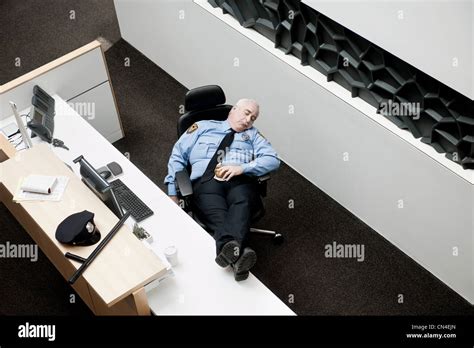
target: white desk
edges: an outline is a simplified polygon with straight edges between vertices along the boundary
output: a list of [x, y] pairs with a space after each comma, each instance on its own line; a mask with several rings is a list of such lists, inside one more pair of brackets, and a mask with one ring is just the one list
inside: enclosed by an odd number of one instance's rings
[[[54, 152], [79, 175], [79, 166], [71, 161], [82, 154], [94, 167], [98, 168], [114, 160], [121, 165], [124, 172], [119, 178], [154, 211], [154, 215], [140, 223], [153, 237], [154, 241], [151, 246], [153, 250], [159, 251], [170, 245], [175, 245], [178, 250], [179, 264], [173, 268], [174, 276], [163, 280], [156, 286], [148, 287], [147, 294], [150, 307], [155, 314], [160, 315], [295, 315], [290, 309], [255, 277], [251, 274], [246, 281], [236, 282], [230, 269], [222, 269], [214, 262], [215, 248], [214, 239], [194, 221], [146, 176], [60, 98], [56, 95], [55, 137], [63, 140], [70, 149], [54, 148]], [[0, 122], [0, 128], [12, 121], [12, 117]], [[127, 224], [133, 227], [133, 219], [128, 219]]]

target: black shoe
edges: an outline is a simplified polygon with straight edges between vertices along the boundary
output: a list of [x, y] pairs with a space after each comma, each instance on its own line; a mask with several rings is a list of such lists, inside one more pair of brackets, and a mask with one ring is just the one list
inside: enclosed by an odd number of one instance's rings
[[241, 281], [247, 279], [249, 275], [249, 270], [256, 264], [257, 258], [255, 251], [250, 248], [246, 247], [243, 252], [239, 259], [233, 265], [234, 277], [236, 281]]
[[227, 242], [222, 248], [220, 252], [217, 256], [215, 260], [218, 265], [222, 267], [225, 267], [237, 261], [240, 255], [240, 246], [238, 242], [234, 240]]

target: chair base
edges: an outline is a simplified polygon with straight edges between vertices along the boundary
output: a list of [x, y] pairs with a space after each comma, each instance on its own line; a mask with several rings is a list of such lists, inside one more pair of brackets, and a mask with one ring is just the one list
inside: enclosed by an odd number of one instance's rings
[[[275, 245], [279, 245], [283, 243], [284, 239], [283, 235], [274, 231], [270, 230], [261, 229], [257, 228], [252, 228], [251, 226], [250, 231], [250, 233], [256, 233], [269, 235], [273, 236], [273, 242]], [[192, 213], [191, 212], [191, 217], [204, 229], [209, 233], [213, 234], [212, 233], [203, 222], [200, 221], [196, 214]]]
[[283, 235], [274, 231], [262, 229], [254, 228], [250, 228], [250, 232], [253, 233], [265, 234], [274, 236], [273, 237], [273, 242], [278, 245], [283, 243], [284, 239]]
[[250, 232], [255, 233], [259, 233], [266, 234], [275, 235], [278, 234], [274, 231], [262, 229], [256, 228], [250, 228]]

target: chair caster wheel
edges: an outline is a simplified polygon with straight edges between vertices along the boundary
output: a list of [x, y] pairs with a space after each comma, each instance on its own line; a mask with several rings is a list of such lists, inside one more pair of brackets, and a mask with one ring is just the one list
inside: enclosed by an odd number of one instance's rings
[[273, 238], [273, 243], [277, 245], [279, 245], [283, 243], [284, 239], [283, 235], [278, 233], [276, 233]]

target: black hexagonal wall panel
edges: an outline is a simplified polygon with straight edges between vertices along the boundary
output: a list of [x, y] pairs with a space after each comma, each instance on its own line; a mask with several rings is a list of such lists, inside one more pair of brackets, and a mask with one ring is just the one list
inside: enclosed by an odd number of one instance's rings
[[346, 28], [298, 0], [208, 0], [212, 6], [222, 8], [223, 12], [231, 15], [237, 19], [242, 26], [254, 29], [275, 43], [275, 47], [300, 59], [303, 65], [309, 65], [325, 75], [328, 81], [334, 81], [351, 92], [352, 96], [361, 98], [376, 108], [378, 112], [401, 128], [409, 131], [423, 142], [432, 145], [439, 153], [445, 153], [446, 157], [462, 165], [463, 169], [474, 169], [474, 101], [471, 100]]

